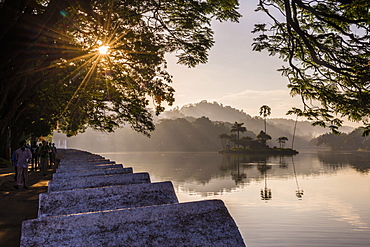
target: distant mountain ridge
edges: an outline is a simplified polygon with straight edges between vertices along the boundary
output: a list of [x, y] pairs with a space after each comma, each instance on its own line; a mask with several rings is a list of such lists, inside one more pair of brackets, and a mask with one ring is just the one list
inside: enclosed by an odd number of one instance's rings
[[[190, 117], [199, 118], [204, 116], [209, 118], [212, 121], [219, 121], [232, 123], [237, 122], [242, 122], [247, 129], [252, 131], [257, 134], [263, 129], [263, 118], [257, 116], [253, 117], [241, 110], [239, 110], [230, 106], [224, 106], [216, 102], [209, 102], [205, 100], [200, 102], [186, 105], [180, 108], [179, 107], [165, 112], [161, 115], [161, 118], [165, 118], [172, 119]], [[278, 132], [285, 133], [289, 136], [293, 135], [293, 130], [296, 123], [293, 119], [275, 118], [271, 118], [267, 117], [267, 132], [270, 134], [280, 135]], [[302, 137], [308, 141], [320, 135], [330, 132], [330, 130], [319, 126], [312, 126], [310, 121], [297, 121], [296, 136]], [[350, 127], [342, 127], [340, 131], [348, 133], [355, 128]], [[270, 106], [273, 110], [273, 106]]]
[[229, 122], [234, 123], [235, 121], [239, 122], [240, 120], [251, 119], [253, 118], [249, 115], [241, 110], [236, 109], [229, 106], [224, 106], [216, 102], [211, 103], [204, 100], [198, 103], [185, 105], [183, 107], [174, 109], [173, 110], [165, 111], [162, 115], [163, 118], [167, 118], [174, 119], [172, 118], [190, 117], [199, 118], [206, 115], [210, 120], [215, 121]]
[[[254, 117], [240, 110], [214, 102], [201, 101], [200, 103], [186, 105], [180, 108], [179, 107], [165, 112], [155, 119], [156, 125], [156, 130], [151, 133], [151, 139], [129, 128], [121, 128], [110, 134], [93, 131], [89, 129], [84, 133], [74, 137], [68, 138], [64, 135], [59, 133], [54, 133], [54, 142], [68, 144], [68, 148], [74, 148], [96, 152], [142, 151], [183, 151], [187, 152], [192, 151], [208, 151], [216, 152], [222, 149], [220, 134], [231, 134], [231, 127], [236, 122], [243, 123], [247, 130], [246, 132], [240, 133], [240, 137], [247, 136], [255, 138], [260, 131], [264, 129], [264, 119], [258, 116]], [[289, 140], [285, 143], [285, 147], [293, 148], [297, 150], [317, 148], [315, 142], [311, 142], [314, 138], [325, 133], [329, 132], [329, 130], [318, 126], [314, 127], [309, 121], [296, 121], [289, 119], [277, 118], [279, 119], [267, 118], [267, 132], [272, 138], [266, 143], [271, 147], [278, 146], [277, 138], [286, 136]], [[295, 137], [293, 135], [296, 124]], [[349, 133], [353, 128], [348, 128]]]

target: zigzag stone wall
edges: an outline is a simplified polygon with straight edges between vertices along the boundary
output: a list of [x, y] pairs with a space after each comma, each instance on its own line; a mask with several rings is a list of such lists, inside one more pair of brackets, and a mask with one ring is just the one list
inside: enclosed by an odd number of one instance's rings
[[221, 200], [209, 200], [186, 203], [179, 203], [171, 182], [151, 183], [148, 173], [133, 173], [132, 168], [112, 167], [113, 163], [100, 156], [77, 150], [63, 150], [64, 156], [51, 182], [47, 193], [40, 194], [38, 218], [24, 221], [22, 227], [21, 246], [141, 246], [229, 246], [236, 247], [245, 245], [240, 233], [235, 223], [224, 204]]

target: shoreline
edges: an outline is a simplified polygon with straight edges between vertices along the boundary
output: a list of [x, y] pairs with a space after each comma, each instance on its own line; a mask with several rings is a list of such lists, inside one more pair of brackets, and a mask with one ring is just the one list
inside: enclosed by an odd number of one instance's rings
[[298, 151], [290, 148], [265, 148], [261, 149], [242, 149], [226, 150], [222, 150], [218, 152], [221, 154], [245, 154], [250, 155], [250, 154], [269, 155], [295, 155], [299, 153]]

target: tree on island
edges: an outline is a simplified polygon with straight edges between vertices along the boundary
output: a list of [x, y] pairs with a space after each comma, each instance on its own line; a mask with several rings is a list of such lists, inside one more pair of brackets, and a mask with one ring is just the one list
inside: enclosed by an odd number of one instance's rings
[[242, 147], [243, 145], [244, 150], [246, 147], [250, 147], [251, 145], [252, 140], [253, 142], [253, 138], [248, 136], [242, 136], [244, 137], [240, 138], [239, 142]]
[[233, 147], [235, 147], [236, 146], [238, 142], [237, 139], [237, 135], [235, 134], [230, 134], [222, 133], [219, 137], [221, 140], [221, 142], [223, 149], [229, 150], [233, 143]]
[[220, 134], [219, 138], [220, 138], [223, 149], [229, 149], [230, 147], [230, 136], [228, 134], [224, 133]]
[[284, 136], [283, 137], [279, 137], [277, 140], [278, 144], [279, 142], [280, 148], [283, 148], [286, 142], [287, 140], [288, 142], [288, 138]]
[[266, 128], [266, 120], [267, 116], [271, 115], [271, 108], [269, 106], [265, 105], [264, 105], [260, 107], [260, 113], [259, 111], [260, 116], [263, 116], [264, 120], [264, 132], [267, 133]]
[[[56, 128], [71, 136], [79, 133], [90, 127], [97, 130], [110, 132], [126, 123], [137, 131], [148, 135], [154, 130], [153, 113], [158, 114], [164, 110], [163, 103], [172, 104], [174, 90], [170, 85], [172, 79], [166, 68], [165, 53], [176, 52], [178, 63], [191, 67], [207, 62], [208, 51], [214, 43], [211, 20], [237, 22], [241, 16], [237, 11], [239, 2], [235, 1], [148, 1], [77, 0], [73, 1], [58, 0], [42, 1], [23, 1], [3, 0], [0, 4], [0, 15], [1, 27], [0, 44], [2, 51], [0, 58], [0, 91], [2, 95], [0, 102], [0, 156], [7, 154], [9, 133], [19, 133], [25, 137], [39, 134], [29, 126], [41, 123], [45, 126], [44, 132], [50, 133]], [[150, 102], [154, 102], [154, 112], [148, 108]]]
[[244, 123], [240, 123], [236, 122], [231, 126], [231, 132], [237, 132], [237, 146], [239, 146], [240, 134], [241, 131], [242, 133], [246, 131], [247, 131], [246, 127], [242, 126], [244, 125]]
[[259, 134], [257, 135], [257, 139], [260, 141], [263, 146], [267, 146], [266, 142], [268, 141], [266, 140], [270, 140], [272, 139], [270, 135], [266, 134], [265, 132], [261, 130]]
[[[252, 153], [269, 154], [292, 155], [299, 153], [296, 150], [283, 148], [284, 145], [288, 138], [283, 136], [277, 139], [280, 145], [280, 149], [275, 148], [271, 148], [266, 144], [268, 140], [272, 139], [270, 135], [266, 134], [262, 129], [259, 134], [258, 134], [255, 139], [249, 135], [255, 136], [253, 132], [248, 133], [248, 136], [244, 136], [239, 139], [237, 138], [231, 138], [231, 135], [225, 134], [219, 135], [219, 139], [221, 139], [223, 150], [219, 151], [222, 153]], [[238, 144], [232, 148], [226, 143], [233, 143]], [[236, 126], [235, 124], [232, 126]], [[239, 147], [242, 146], [242, 148]]]
[[303, 109], [294, 108], [288, 113], [293, 114], [299, 113], [321, 126], [328, 127], [334, 131], [343, 124], [339, 117], [344, 117], [354, 121], [362, 121], [365, 126], [364, 134], [370, 133], [370, 123], [367, 118], [370, 114], [370, 98], [369, 94], [370, 76], [370, 34], [369, 15], [370, 1], [366, 0], [311, 1], [293, 0], [260, 0], [257, 10], [265, 13], [273, 21], [269, 23], [256, 24], [253, 33], [260, 33], [254, 40], [253, 51], [268, 51], [270, 56], [276, 55], [289, 65], [283, 66], [280, 70], [284, 76], [288, 77], [291, 96], [300, 95], [304, 105]]

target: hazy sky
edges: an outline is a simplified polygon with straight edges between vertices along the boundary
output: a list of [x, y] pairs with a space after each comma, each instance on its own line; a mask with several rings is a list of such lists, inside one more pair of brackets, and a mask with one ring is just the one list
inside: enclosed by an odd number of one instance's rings
[[191, 103], [197, 103], [202, 100], [206, 100], [211, 102], [216, 101], [224, 105], [239, 109], [253, 116], [259, 115], [259, 108], [265, 104], [271, 107], [272, 113], [270, 117], [275, 118], [283, 117], [288, 118], [285, 114], [292, 106], [299, 107], [303, 105], [298, 97], [291, 97], [287, 88], [288, 80], [276, 71], [284, 63], [276, 57], [269, 57], [267, 53], [263, 52], [254, 52], [251, 45], [256, 34], [251, 33], [255, 23], [259, 23], [269, 19], [262, 13], [254, 11], [257, 4], [257, 0], [240, 0], [240, 11], [243, 16], [239, 23], [232, 23], [228, 22], [221, 23], [214, 21], [212, 27], [215, 33], [215, 39], [216, 43], [209, 53], [209, 60], [207, 64], [199, 65], [195, 68], [188, 68], [182, 65], [177, 65], [174, 56], [168, 56], [168, 70], [174, 77], [172, 86], [176, 89], [175, 98], [175, 106], [181, 106]]

